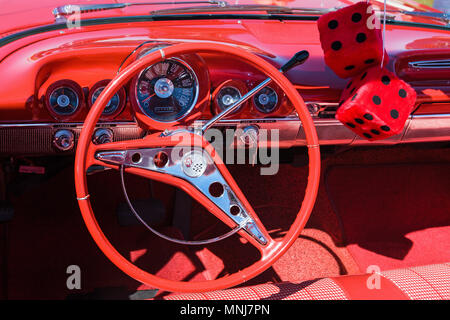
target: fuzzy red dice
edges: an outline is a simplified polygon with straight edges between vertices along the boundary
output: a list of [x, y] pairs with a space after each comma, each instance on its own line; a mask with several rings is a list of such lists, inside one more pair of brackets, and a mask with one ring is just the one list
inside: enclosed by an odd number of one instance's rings
[[385, 69], [376, 66], [368, 69], [350, 81], [342, 93], [340, 105], [336, 114], [336, 118], [349, 128], [360, 136], [371, 141], [384, 139], [399, 133], [403, 130], [404, 125], [415, 104], [416, 98], [416, 92], [406, 83], [398, 78], [392, 73]]
[[[374, 65], [380, 65], [383, 54], [383, 44], [381, 31], [379, 20], [368, 3], [364, 2], [360, 2], [355, 4], [333, 12], [323, 15], [318, 21], [318, 27], [320, 34], [320, 39], [326, 64], [341, 78], [349, 78], [361, 73], [365, 69]], [[386, 53], [385, 63], [388, 57]]]

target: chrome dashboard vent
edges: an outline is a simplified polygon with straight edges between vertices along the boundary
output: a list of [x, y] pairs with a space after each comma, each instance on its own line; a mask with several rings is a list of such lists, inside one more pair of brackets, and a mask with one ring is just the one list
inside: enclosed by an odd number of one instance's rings
[[450, 69], [450, 62], [449, 58], [444, 60], [435, 60], [419, 61], [415, 61], [409, 62], [409, 66], [413, 68], [420, 69]]
[[311, 116], [321, 118], [335, 118], [336, 112], [339, 106], [338, 103], [318, 102], [306, 102], [306, 105], [311, 115]]
[[[0, 124], [0, 157], [4, 156], [19, 155], [41, 155], [54, 154], [60, 152], [54, 146], [53, 142], [55, 133], [62, 130], [68, 130], [74, 134], [75, 145], [84, 124], [80, 123], [54, 124], [37, 123], [32, 124]], [[128, 123], [102, 123], [97, 128], [109, 129], [113, 131], [114, 141], [121, 141], [142, 138], [146, 132], [133, 122]], [[68, 152], [74, 152], [73, 148]]]

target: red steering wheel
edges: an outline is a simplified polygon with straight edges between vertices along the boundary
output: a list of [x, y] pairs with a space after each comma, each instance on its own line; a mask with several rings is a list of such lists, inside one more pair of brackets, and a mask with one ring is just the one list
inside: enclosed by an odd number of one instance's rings
[[[317, 194], [320, 176], [320, 151], [317, 134], [313, 122], [301, 96], [286, 77], [272, 65], [263, 59], [240, 48], [221, 44], [197, 43], [178, 44], [154, 51], [134, 62], [116, 76], [102, 92], [88, 114], [79, 138], [75, 161], [75, 183], [78, 202], [85, 223], [91, 235], [101, 250], [114, 264], [131, 277], [145, 284], [169, 291], [178, 292], [200, 292], [218, 290], [234, 286], [253, 278], [267, 269], [284, 254], [298, 237], [305, 225], [313, 208]], [[295, 220], [286, 235], [280, 240], [272, 239], [264, 226], [214, 149], [200, 134], [186, 130], [176, 130], [171, 135], [152, 134], [141, 139], [96, 145], [92, 143], [92, 136], [96, 125], [106, 105], [116, 92], [142, 70], [151, 65], [165, 59], [186, 54], [201, 53], [218, 53], [240, 59], [264, 73], [282, 89], [296, 109], [306, 135], [309, 159], [309, 171], [308, 182], [303, 202]], [[137, 267], [118, 252], [109, 241], [98, 224], [91, 206], [86, 178], [86, 170], [93, 165], [100, 165], [110, 168], [119, 169], [124, 168], [125, 172], [170, 184], [182, 189], [231, 228], [239, 228], [238, 234], [256, 247], [261, 252], [260, 260], [240, 271], [222, 278], [199, 282], [187, 282], [164, 279], [151, 274]], [[221, 195], [212, 197], [207, 188], [214, 182], [218, 182], [227, 190]], [[199, 162], [200, 172], [192, 172], [183, 167], [186, 160]], [[170, 152], [179, 146], [193, 148], [191, 152]], [[167, 156], [163, 163], [156, 161], [159, 153]]]

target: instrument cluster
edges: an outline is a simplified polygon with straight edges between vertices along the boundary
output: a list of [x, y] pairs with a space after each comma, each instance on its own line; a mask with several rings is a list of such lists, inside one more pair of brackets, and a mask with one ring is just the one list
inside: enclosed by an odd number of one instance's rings
[[143, 70], [131, 85], [132, 103], [138, 113], [142, 113], [154, 122], [161, 123], [160, 125], [178, 122], [190, 115], [197, 103], [200, 90], [200, 84], [196, 73], [192, 67], [182, 59], [176, 58], [170, 58], [152, 65]]
[[[45, 105], [50, 114], [57, 120], [70, 120], [79, 115], [86, 106], [90, 109], [94, 104], [101, 93], [111, 80], [107, 78], [96, 83], [90, 88], [83, 88], [77, 83], [75, 81], [64, 79], [55, 82], [48, 87], [45, 96]], [[102, 119], [113, 119], [122, 112], [126, 104], [127, 97], [125, 88], [121, 88], [108, 103], [102, 114]]]
[[[247, 109], [247, 115], [250, 111], [254, 116], [262, 116], [264, 117], [272, 115], [280, 108], [282, 99], [278, 97], [284, 97], [283, 93], [273, 85], [268, 85], [257, 93], [248, 101], [244, 103], [237, 109], [231, 113], [231, 116]], [[237, 80], [226, 80], [216, 88], [212, 95], [212, 108], [213, 114], [217, 114], [230, 107], [242, 98], [252, 88], [243, 81]]]
[[[210, 78], [210, 74], [215, 71], [208, 68], [208, 64], [198, 55], [191, 55], [165, 59], [147, 67], [132, 79], [129, 84], [119, 90], [109, 102], [102, 113], [101, 120], [115, 120], [125, 110], [142, 124], [149, 129], [163, 130], [171, 126], [190, 122], [196, 119], [208, 119], [233, 105], [248, 93], [260, 80], [253, 77], [253, 74], [248, 74], [249, 79], [233, 78], [233, 74], [221, 74], [221, 77]], [[83, 87], [75, 81], [64, 79], [52, 83], [46, 90], [44, 103], [49, 113], [57, 120], [65, 121], [82, 120], [111, 79], [103, 79], [90, 86]], [[279, 114], [286, 115], [290, 112], [286, 106], [284, 93], [273, 83], [264, 88], [226, 117], [230, 119], [255, 119], [275, 117]]]

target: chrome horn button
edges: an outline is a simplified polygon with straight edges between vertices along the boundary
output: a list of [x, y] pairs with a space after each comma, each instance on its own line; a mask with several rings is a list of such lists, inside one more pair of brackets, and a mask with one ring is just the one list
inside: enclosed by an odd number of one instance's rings
[[196, 178], [202, 176], [206, 170], [207, 166], [207, 161], [204, 156], [202, 151], [194, 150], [184, 155], [181, 162], [183, 172], [188, 176], [192, 178]]

